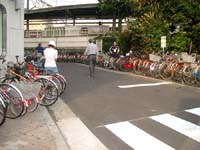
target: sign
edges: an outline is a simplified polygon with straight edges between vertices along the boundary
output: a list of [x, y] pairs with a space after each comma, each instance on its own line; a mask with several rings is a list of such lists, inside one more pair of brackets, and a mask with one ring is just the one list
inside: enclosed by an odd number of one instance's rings
[[161, 39], [161, 48], [166, 48], [166, 36], [162, 36]]

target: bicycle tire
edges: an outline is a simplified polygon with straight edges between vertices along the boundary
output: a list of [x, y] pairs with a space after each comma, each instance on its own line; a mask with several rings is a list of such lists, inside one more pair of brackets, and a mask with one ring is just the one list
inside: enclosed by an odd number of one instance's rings
[[61, 95], [63, 92], [64, 92], [67, 86], [67, 79], [66, 81], [65, 77], [58, 73], [57, 74], [56, 72], [55, 77], [58, 78], [61, 83], [62, 87]]
[[37, 109], [39, 105], [36, 99], [36, 97], [34, 97], [30, 99], [26, 102], [30, 105], [27, 107], [27, 112], [29, 113], [33, 112]]
[[170, 64], [164, 63], [160, 69], [159, 72], [160, 77], [165, 80], [170, 80], [172, 78], [172, 74], [171, 70], [170, 70], [168, 65]]
[[6, 116], [6, 105], [0, 96], [0, 126], [5, 122]]
[[200, 86], [200, 68], [198, 66], [195, 70], [195, 82], [197, 86]]
[[183, 82], [183, 76], [182, 78], [183, 74], [183, 66], [179, 66], [175, 68], [174, 68], [173, 72], [172, 77], [173, 80], [181, 83]]
[[27, 112], [27, 108], [29, 107], [25, 106], [24, 105], [24, 109], [21, 115], [22, 116], [24, 116]]
[[62, 85], [61, 81], [55, 76], [57, 75], [52, 75], [51, 78], [51, 80], [55, 82], [57, 86], [58, 90], [58, 95], [60, 96], [62, 92], [63, 89], [61, 88], [63, 88]]
[[42, 91], [43, 96], [42, 94], [40, 97], [40, 99], [38, 103], [43, 106], [49, 106], [54, 104], [58, 99], [59, 95], [57, 86], [55, 82], [49, 79], [45, 78], [39, 78], [35, 80], [35, 82], [39, 82], [41, 84], [40, 91]]
[[191, 75], [192, 73], [191, 67], [188, 67], [184, 69], [183, 72], [182, 77], [183, 75], [183, 82], [188, 85], [193, 85], [195, 82], [195, 77], [194, 77]]
[[0, 84], [1, 91], [3, 95], [1, 96], [3, 96], [3, 100], [6, 104], [7, 105], [6, 118], [14, 119], [20, 117], [23, 112], [25, 108], [22, 94], [21, 93], [15, 86], [10, 84], [9, 84], [4, 83]]

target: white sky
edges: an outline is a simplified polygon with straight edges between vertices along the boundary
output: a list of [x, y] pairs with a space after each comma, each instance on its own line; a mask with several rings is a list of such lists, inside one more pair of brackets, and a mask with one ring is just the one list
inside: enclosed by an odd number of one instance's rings
[[98, 0], [53, 0], [56, 1], [58, 5], [67, 5], [80, 4], [85, 4], [94, 3], [98, 3]]
[[[69, 5], [83, 4], [98, 3], [98, 0], [42, 0], [48, 3], [49, 4], [53, 5], [54, 6]], [[33, 3], [37, 1], [38, 0], [29, 0], [30, 4], [30, 8], [34, 7], [33, 6]], [[27, 0], [23, 0], [25, 1], [25, 9], [27, 7], [26, 4]]]

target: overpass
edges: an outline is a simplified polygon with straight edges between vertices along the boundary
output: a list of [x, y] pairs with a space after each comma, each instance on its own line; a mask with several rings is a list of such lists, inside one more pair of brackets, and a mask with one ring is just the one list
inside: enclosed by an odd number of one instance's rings
[[98, 4], [81, 4], [79, 5], [75, 5], [61, 6], [49, 8], [45, 8], [32, 10], [25, 10], [25, 17], [27, 28], [28, 30], [29, 28], [29, 21], [32, 20], [47, 20], [48, 22], [53, 21], [64, 20], [62, 19], [69, 20], [69, 19], [73, 20], [73, 24], [75, 27], [76, 23], [76, 20], [81, 19], [93, 20], [96, 19], [112, 19], [112, 16], [106, 15], [104, 15], [102, 16], [98, 8]]
[[[93, 38], [99, 35], [103, 35], [111, 29], [108, 25], [107, 27], [106, 24], [112, 24], [112, 16], [107, 15], [101, 15], [98, 9], [98, 4], [82, 4], [78, 5], [60, 6], [57, 7], [37, 9], [35, 10], [25, 10], [25, 21], [26, 19], [25, 25], [27, 26], [27, 30], [25, 32], [25, 49], [31, 49], [35, 47], [40, 41], [45, 47], [48, 42], [48, 40], [53, 39], [57, 42], [58, 48], [63, 49], [85, 49], [89, 38]], [[29, 25], [50, 25], [44, 30], [35, 31], [29, 30]], [[105, 22], [83, 22], [83, 20], [97, 20], [97, 19], [101, 20], [104, 19], [108, 20]], [[62, 24], [62, 27], [51, 27], [56, 24]], [[72, 20], [71, 24], [70, 26], [68, 20]], [[82, 24], [76, 20], [82, 20]], [[101, 50], [101, 44], [98, 44]]]

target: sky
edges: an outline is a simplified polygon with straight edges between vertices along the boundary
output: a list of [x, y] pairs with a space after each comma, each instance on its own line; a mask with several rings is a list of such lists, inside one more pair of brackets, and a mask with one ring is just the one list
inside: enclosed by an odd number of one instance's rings
[[[52, 5], [55, 6], [70, 5], [83, 4], [98, 3], [98, 0], [42, 0], [46, 2], [47, 2], [47, 3]], [[32, 8], [35, 2], [39, 1], [37, 0], [29, 0], [30, 4], [30, 8]], [[27, 7], [26, 4], [27, 0], [23, 0], [25, 1], [25, 8]]]

